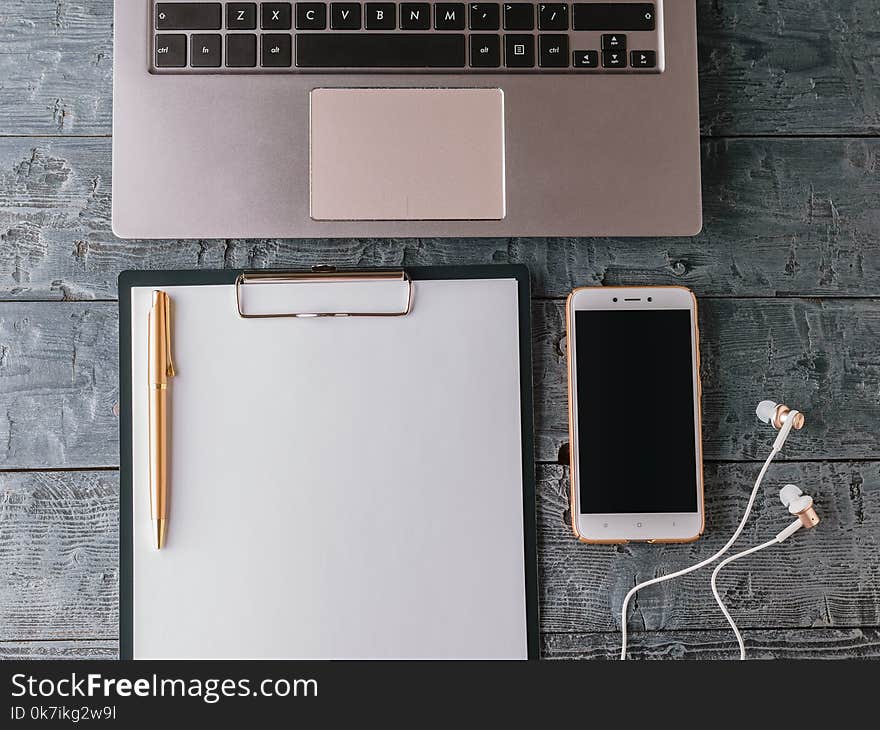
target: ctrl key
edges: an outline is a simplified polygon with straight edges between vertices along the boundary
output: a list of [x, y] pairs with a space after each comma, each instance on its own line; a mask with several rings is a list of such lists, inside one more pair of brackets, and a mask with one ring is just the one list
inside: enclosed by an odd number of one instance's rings
[[187, 36], [184, 34], [158, 34], [155, 38], [155, 66], [158, 68], [182, 68], [186, 66], [187, 56]]
[[263, 34], [261, 37], [261, 66], [271, 68], [283, 68], [290, 67], [292, 62], [292, 36], [289, 34]]

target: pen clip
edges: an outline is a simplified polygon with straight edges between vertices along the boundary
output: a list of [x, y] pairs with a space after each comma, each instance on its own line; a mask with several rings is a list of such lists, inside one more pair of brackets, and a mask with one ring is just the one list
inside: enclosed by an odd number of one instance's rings
[[164, 297], [165, 317], [165, 334], [166, 352], [167, 364], [166, 373], [167, 377], [175, 377], [175, 370], [172, 357], [171, 336], [171, 323], [170, 325], [171, 314], [170, 310], [171, 306], [170, 298], [166, 293]]
[[[151, 360], [157, 376], [160, 372], [162, 378], [172, 377], [176, 375], [171, 352], [171, 307], [170, 298], [166, 292], [154, 289], [151, 309], [149, 315], [150, 319], [160, 329], [155, 333], [156, 345], [155, 360], [152, 359], [154, 356], [151, 344]], [[161, 321], [155, 321], [156, 317], [161, 317]]]

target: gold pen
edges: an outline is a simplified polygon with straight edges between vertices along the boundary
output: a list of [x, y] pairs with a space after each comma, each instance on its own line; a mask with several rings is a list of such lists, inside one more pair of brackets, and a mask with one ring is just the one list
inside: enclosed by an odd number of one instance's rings
[[151, 517], [154, 545], [157, 550], [163, 547], [167, 530], [168, 512], [168, 417], [167, 413], [168, 379], [175, 375], [171, 354], [170, 300], [166, 292], [155, 290], [152, 296], [152, 306], [148, 316], [149, 350], [148, 372], [149, 394], [149, 445], [150, 467], [150, 497]]

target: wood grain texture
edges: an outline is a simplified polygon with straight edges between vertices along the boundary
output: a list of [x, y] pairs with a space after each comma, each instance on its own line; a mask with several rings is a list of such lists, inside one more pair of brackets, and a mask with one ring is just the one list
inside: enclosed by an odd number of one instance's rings
[[[704, 134], [721, 135], [768, 133], [805, 134], [822, 133], [867, 134], [880, 132], [880, 91], [870, 82], [880, 74], [880, 21], [875, 0], [773, 0], [769, 2], [734, 2], [730, 0], [697, 0], [698, 14], [702, 123]], [[4, 0], [0, 17], [0, 134], [111, 134], [112, 43], [112, 0]]]
[[875, 0], [765, 0], [758, 2], [730, 0], [697, 0], [702, 132], [715, 135], [778, 133], [793, 134], [880, 133], [880, 86], [875, 82], [880, 72], [880, 11]]
[[[812, 629], [808, 630], [751, 630], [747, 637], [748, 659], [876, 659], [880, 658], [880, 631], [873, 629]], [[670, 659], [713, 660], [732, 659], [739, 655], [731, 632], [709, 631], [705, 632], [657, 632], [637, 633], [632, 636], [635, 643], [629, 653], [629, 659], [646, 660]], [[118, 658], [118, 644], [112, 641], [70, 640], [72, 641], [0, 642], [0, 660], [74, 660], [97, 659], [113, 660]], [[619, 635], [615, 633], [569, 634], [551, 634], [542, 635], [541, 658], [557, 660], [616, 660], [619, 652]]]
[[[704, 455], [707, 460], [764, 460], [773, 434], [755, 420], [754, 407], [765, 396], [800, 406], [808, 415], [808, 427], [789, 440], [783, 455], [807, 459], [880, 459], [876, 428], [880, 415], [880, 300], [720, 299], [703, 301], [701, 308]], [[0, 468], [26, 469], [118, 467], [118, 316], [115, 302], [0, 303]], [[563, 302], [546, 300], [533, 305], [533, 338], [537, 459], [544, 462], [567, 461], [567, 391]]]
[[39, 464], [49, 468], [118, 466], [118, 419], [114, 412], [118, 399], [118, 318], [115, 306], [107, 304], [101, 306], [25, 305], [1, 304], [0, 309], [0, 468], [28, 468]]
[[119, 659], [118, 643], [111, 641], [65, 640], [57, 641], [20, 641], [8, 642], [0, 641], [0, 660], [16, 660], [20, 661], [37, 660], [108, 660]]
[[765, 296], [794, 295], [877, 296], [880, 292], [880, 140], [819, 140], [751, 139], [705, 142], [703, 153], [705, 229], [695, 238], [639, 239], [421, 239], [122, 241], [111, 235], [110, 139], [0, 139], [0, 299], [69, 299], [116, 298], [116, 275], [126, 268], [308, 267], [320, 263], [351, 267], [370, 266], [522, 262], [530, 266], [536, 297], [563, 297], [575, 286], [599, 285], [675, 284], [691, 287], [700, 296]]
[[[753, 411], [760, 400], [769, 397], [801, 409], [807, 414], [808, 426], [787, 442], [784, 456], [808, 459], [874, 459], [879, 455], [876, 429], [880, 416], [880, 300], [767, 300], [719, 299], [700, 302], [704, 457], [709, 460], [765, 459], [775, 434], [758, 422]], [[567, 460], [568, 424], [564, 304], [554, 301], [536, 303], [533, 308], [533, 339], [537, 454], [540, 461]]]
[[[848, 463], [826, 464], [800, 462], [782, 465], [773, 471], [741, 543], [751, 545], [777, 532], [790, 519], [777, 500], [777, 486], [787, 480], [800, 483], [815, 496], [823, 522], [817, 529], [799, 534], [774, 553], [767, 552], [730, 568], [722, 577], [721, 587], [743, 630], [871, 627], [880, 623], [880, 553], [878, 547], [880, 512], [880, 464]], [[0, 641], [91, 639], [106, 642], [118, 636], [117, 577], [118, 475], [114, 472], [0, 474]], [[616, 632], [622, 595], [637, 580], [677, 569], [711, 552], [726, 540], [741, 515], [756, 467], [731, 463], [707, 469], [707, 536], [687, 546], [586, 546], [575, 542], [565, 521], [567, 506], [567, 470], [553, 465], [540, 466], [538, 495], [541, 628], [544, 633]], [[732, 637], [721, 637], [726, 625], [708, 589], [708, 573], [702, 572], [640, 594], [630, 621], [634, 645], [664, 646], [663, 651], [675, 652], [693, 639], [699, 651], [729, 651]], [[715, 631], [714, 635], [688, 638], [672, 635], [648, 638], [643, 632], [692, 632], [698, 629]], [[573, 638], [565, 651], [586, 650], [589, 640]], [[564, 647], [567, 639], [548, 638], [556, 647]], [[607, 639], [600, 639], [599, 650], [607, 650]]]
[[[787, 522], [775, 492], [784, 481], [797, 482], [816, 496], [824, 523], [779, 547], [728, 568], [721, 586], [743, 629], [753, 658], [880, 658], [879, 462], [845, 460], [880, 459], [876, 436], [880, 413], [880, 83], [880, 7], [875, 0], [697, 0], [700, 65], [705, 230], [694, 239], [483, 239], [120, 241], [110, 231], [110, 158], [113, 0], [3, 0], [0, 4], [0, 301], [0, 341], [0, 469], [113, 467], [118, 464], [117, 305], [77, 301], [115, 298], [117, 273], [125, 268], [305, 267], [320, 263], [348, 266], [523, 262], [531, 269], [536, 297], [558, 299], [580, 285], [678, 284], [694, 288], [701, 300], [706, 457], [714, 459], [761, 459], [773, 435], [757, 427], [751, 409], [765, 395], [804, 407], [809, 427], [788, 442], [786, 456], [836, 462], [787, 462], [774, 467], [742, 545], [763, 541]], [[0, 658], [116, 658], [118, 477], [114, 471], [0, 473]], [[634, 582], [680, 568], [719, 547], [736, 524], [756, 472], [754, 462], [707, 466], [708, 534], [694, 545], [594, 547], [576, 544], [566, 527], [567, 469], [550, 463], [539, 467], [539, 524], [543, 654], [555, 658], [601, 658], [617, 656], [620, 600]], [[708, 572], [645, 591], [633, 605], [631, 655], [643, 658], [723, 658], [735, 656], [735, 644], [708, 590]], [[538, 457], [547, 463], [567, 458], [563, 317], [559, 301], [537, 301], [533, 308]]]
[[[0, 641], [6, 642], [27, 639], [52, 639], [56, 640], [110, 638], [118, 635], [118, 474], [114, 472], [44, 473], [0, 473]], [[0, 657], [5, 651], [0, 643]]]
[[109, 134], [112, 120], [113, 0], [3, 0], [0, 10], [0, 134]]
[[[764, 630], [750, 631], [745, 637], [748, 659], [880, 659], [880, 631], [873, 629], [810, 629], [806, 630]], [[702, 660], [726, 660], [739, 658], [739, 651], [732, 633], [728, 631], [706, 631], [702, 632], [651, 632], [634, 634], [628, 652], [629, 659], [648, 660], [673, 659]], [[586, 634], [547, 634], [542, 637], [541, 658], [563, 660], [619, 659], [620, 635], [614, 632]]]
[[[719, 589], [740, 628], [876, 627], [880, 620], [880, 463], [817, 463], [782, 463], [771, 468], [750, 520], [737, 544], [739, 550], [768, 540], [793, 521], [778, 499], [779, 487], [794, 482], [814, 497], [822, 522], [814, 530], [802, 531], [780, 546], [761, 552], [728, 567], [719, 577]], [[692, 565], [720, 548], [734, 531], [744, 511], [757, 471], [757, 465], [715, 464], [705, 468], [707, 532], [698, 542], [684, 545], [584, 545], [573, 540], [568, 517], [568, 469], [557, 466], [542, 467], [539, 478], [539, 573], [541, 577], [542, 630], [552, 632], [618, 631], [620, 627], [620, 608], [626, 592], [636, 583]], [[708, 587], [711, 571], [707, 569], [641, 591], [632, 601], [628, 626], [633, 630], [723, 630], [728, 626]]]

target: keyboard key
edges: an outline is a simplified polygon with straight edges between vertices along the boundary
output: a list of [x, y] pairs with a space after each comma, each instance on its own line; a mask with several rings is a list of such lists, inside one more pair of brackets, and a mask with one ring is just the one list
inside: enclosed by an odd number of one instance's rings
[[463, 30], [465, 27], [465, 7], [463, 3], [437, 3], [435, 6], [435, 29], [440, 30]]
[[541, 34], [539, 37], [539, 66], [547, 68], [567, 68], [569, 65], [569, 47], [567, 35]]
[[191, 37], [191, 66], [199, 68], [213, 68], [220, 67], [221, 63], [221, 56], [222, 36], [218, 34], [193, 34]]
[[469, 26], [471, 30], [498, 30], [500, 26], [500, 6], [495, 3], [475, 3], [470, 5], [469, 10]]
[[539, 29], [544, 30], [568, 30], [568, 4], [553, 4], [540, 4], [538, 13], [539, 23]]
[[304, 3], [296, 2], [296, 29], [301, 30], [321, 30], [325, 29], [327, 20], [326, 16], [327, 10], [325, 3], [304, 2]]
[[186, 66], [187, 52], [187, 36], [184, 34], [158, 34], [155, 40], [155, 66], [158, 68], [181, 68]]
[[529, 68], [534, 67], [535, 63], [534, 35], [524, 35], [508, 34], [504, 36], [505, 42], [505, 63], [507, 67], [514, 68]]
[[656, 68], [656, 52], [652, 50], [642, 51], [634, 51], [631, 52], [630, 65], [634, 68]]
[[296, 47], [296, 66], [306, 68], [460, 68], [465, 66], [466, 55], [465, 36], [461, 34], [409, 34], [405, 33], [359, 34], [308, 33], [298, 35]]
[[430, 29], [431, 17], [431, 9], [429, 3], [402, 3], [400, 6], [400, 28], [406, 30], [426, 30]]
[[226, 7], [226, 27], [230, 30], [252, 30], [256, 28], [256, 3], [237, 3], [228, 3]]
[[472, 34], [470, 37], [470, 65], [475, 68], [498, 68], [501, 63], [500, 36], [493, 34]]
[[291, 3], [261, 3], [261, 28], [264, 30], [287, 30], [291, 29]]
[[156, 30], [221, 30], [222, 18], [221, 3], [188, 2], [186, 3], [156, 3]]
[[331, 29], [340, 30], [359, 30], [361, 27], [361, 7], [360, 3], [331, 3], [330, 22]]
[[257, 40], [256, 35], [250, 34], [228, 34], [226, 37], [226, 66], [230, 68], [252, 68], [256, 66], [256, 57]]
[[531, 3], [510, 3], [504, 5], [504, 29], [518, 31], [530, 31], [534, 29], [534, 5]]
[[291, 67], [292, 48], [291, 34], [262, 34], [261, 39], [262, 48], [261, 51], [261, 66], [271, 68]]
[[601, 37], [601, 46], [603, 50], [625, 50], [627, 44], [626, 35], [622, 34], [603, 34]]
[[599, 65], [599, 53], [595, 50], [577, 50], [573, 52], [573, 66], [576, 68], [597, 68]]
[[625, 51], [620, 51], [608, 50], [602, 52], [602, 65], [606, 68], [625, 68], [627, 64]]
[[573, 30], [608, 31], [651, 31], [655, 29], [655, 8], [653, 3], [631, 3], [607, 2], [605, 3], [574, 3], [572, 14], [572, 26]]
[[365, 24], [365, 28], [369, 30], [393, 30], [396, 26], [396, 7], [395, 3], [367, 3], [365, 12], [366, 16]]

